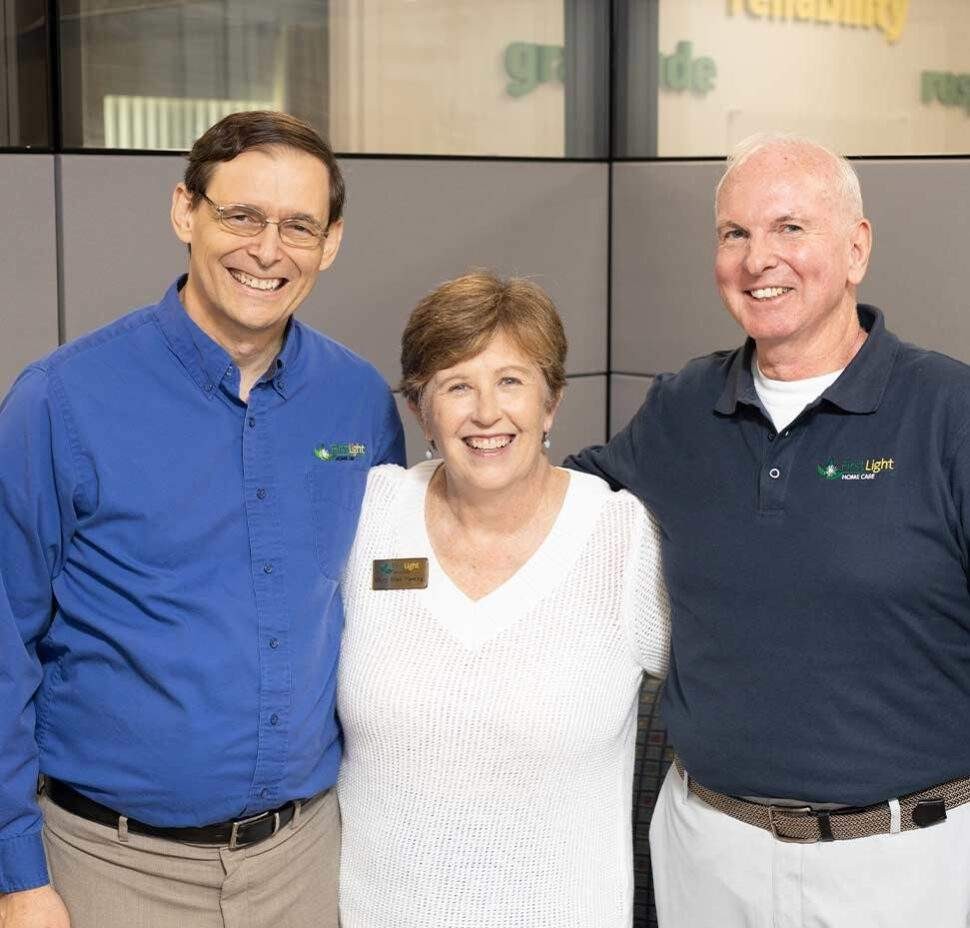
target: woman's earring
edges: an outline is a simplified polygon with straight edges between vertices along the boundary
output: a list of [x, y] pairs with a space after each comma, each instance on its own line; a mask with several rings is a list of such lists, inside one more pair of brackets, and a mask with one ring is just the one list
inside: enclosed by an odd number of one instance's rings
[[425, 453], [426, 459], [430, 460], [437, 455], [437, 449], [435, 443], [433, 439], [428, 439], [428, 445], [427, 449]]
[[544, 432], [542, 442], [543, 447], [548, 450], [551, 444], [549, 437], [549, 432]]

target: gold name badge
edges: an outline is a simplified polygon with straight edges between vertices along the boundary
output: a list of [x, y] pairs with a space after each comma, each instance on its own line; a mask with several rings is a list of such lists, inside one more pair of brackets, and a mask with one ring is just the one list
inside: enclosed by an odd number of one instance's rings
[[375, 559], [373, 563], [372, 582], [372, 590], [394, 590], [423, 589], [428, 587], [428, 558], [416, 558]]

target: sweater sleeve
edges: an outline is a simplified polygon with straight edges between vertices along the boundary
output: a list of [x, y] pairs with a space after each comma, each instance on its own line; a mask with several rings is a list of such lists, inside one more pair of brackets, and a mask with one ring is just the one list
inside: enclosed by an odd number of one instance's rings
[[630, 502], [634, 515], [624, 573], [623, 616], [635, 657], [646, 673], [664, 678], [668, 669], [670, 638], [670, 605], [661, 565], [660, 529], [656, 521], [643, 505], [631, 497]]

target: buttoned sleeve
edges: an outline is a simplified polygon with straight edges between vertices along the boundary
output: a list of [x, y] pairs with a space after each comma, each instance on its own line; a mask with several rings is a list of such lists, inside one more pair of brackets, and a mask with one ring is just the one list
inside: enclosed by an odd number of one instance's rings
[[44, 885], [48, 878], [40, 833], [42, 821], [35, 797], [38, 771], [34, 700], [43, 675], [36, 648], [51, 623], [54, 605], [51, 583], [61, 569], [66, 544], [73, 531], [74, 459], [70, 438], [52, 395], [48, 372], [36, 367], [23, 372], [0, 408], [0, 656], [0, 802], [0, 891], [9, 892]]

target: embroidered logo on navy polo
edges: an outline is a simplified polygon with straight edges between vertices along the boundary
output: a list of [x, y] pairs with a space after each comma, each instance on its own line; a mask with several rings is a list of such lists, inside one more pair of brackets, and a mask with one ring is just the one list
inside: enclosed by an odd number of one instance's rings
[[878, 475], [895, 470], [895, 460], [890, 457], [868, 457], [861, 459], [852, 459], [848, 458], [838, 461], [831, 456], [825, 464], [817, 465], [817, 473], [820, 478], [827, 480], [874, 480]]
[[819, 476], [829, 480], [833, 480], [838, 479], [841, 475], [841, 470], [831, 457], [825, 465], [818, 465], [817, 470]]
[[348, 461], [363, 457], [366, 452], [366, 447], [363, 443], [355, 442], [348, 443], [332, 443], [328, 445], [321, 444], [313, 449], [313, 454], [320, 460], [326, 462]]

